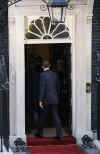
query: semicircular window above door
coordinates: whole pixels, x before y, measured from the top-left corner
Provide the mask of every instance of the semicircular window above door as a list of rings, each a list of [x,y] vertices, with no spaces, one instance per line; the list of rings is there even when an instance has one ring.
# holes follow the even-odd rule
[[[69,33],[69,29],[64,23],[52,24],[51,23],[50,18],[48,17],[40,17],[39,19],[33,20],[32,20],[28,26],[28,29],[26,33],[25,34],[25,39],[65,39],[70,37]]]

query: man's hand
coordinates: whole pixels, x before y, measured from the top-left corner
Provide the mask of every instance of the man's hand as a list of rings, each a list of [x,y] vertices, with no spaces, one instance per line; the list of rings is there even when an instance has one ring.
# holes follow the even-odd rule
[[[42,101],[41,100],[39,104],[40,108],[42,108],[43,110],[44,106]]]

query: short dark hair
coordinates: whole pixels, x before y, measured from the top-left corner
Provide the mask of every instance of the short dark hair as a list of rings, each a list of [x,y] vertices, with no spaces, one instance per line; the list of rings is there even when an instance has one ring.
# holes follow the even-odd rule
[[[42,64],[42,66],[47,67],[51,66],[50,65],[48,60],[44,60]]]

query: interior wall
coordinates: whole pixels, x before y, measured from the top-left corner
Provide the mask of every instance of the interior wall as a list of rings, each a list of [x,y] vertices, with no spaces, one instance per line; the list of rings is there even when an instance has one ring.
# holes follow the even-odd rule
[[[49,60],[50,59],[49,46],[45,44],[44,46],[44,44],[34,45],[33,46],[32,44],[28,46],[28,49],[30,53],[30,55],[35,56],[39,56],[44,60]]]

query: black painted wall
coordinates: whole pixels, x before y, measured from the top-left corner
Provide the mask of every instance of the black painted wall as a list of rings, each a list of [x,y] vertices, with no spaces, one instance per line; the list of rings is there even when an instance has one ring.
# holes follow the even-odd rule
[[[97,129],[97,126],[99,122],[100,124],[100,121],[98,121],[98,102],[100,105],[99,101],[100,103],[100,98],[98,98],[98,87],[97,89],[98,85],[98,81],[97,83],[96,80],[99,79],[100,73],[100,0],[94,0],[94,5],[93,16],[93,20],[92,35],[92,129]]]
[[[9,134],[9,94],[8,96],[9,92],[8,89],[9,91],[8,77],[9,79],[8,74],[9,66],[8,49],[8,0],[0,0],[0,136],[5,136],[6,138]]]
[[[8,0],[0,0],[0,56],[1,54],[5,56],[5,60],[7,65],[7,71],[8,69]]]

